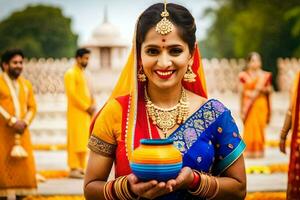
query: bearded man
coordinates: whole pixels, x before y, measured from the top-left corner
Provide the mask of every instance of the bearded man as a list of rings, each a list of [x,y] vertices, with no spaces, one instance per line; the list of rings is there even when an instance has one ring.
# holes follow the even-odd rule
[[[23,63],[24,55],[22,51],[18,49],[11,49],[4,52],[1,58],[1,66],[2,72],[0,72],[0,153],[0,199],[6,199],[10,196],[15,195],[17,199],[21,199],[36,192],[37,185],[36,180],[36,175],[32,145],[30,139],[30,134],[28,128],[34,117],[36,112],[36,105],[32,84],[21,75],[23,68]],[[15,142],[16,136],[20,139],[20,144],[28,155],[24,157],[19,157],[11,155]]]

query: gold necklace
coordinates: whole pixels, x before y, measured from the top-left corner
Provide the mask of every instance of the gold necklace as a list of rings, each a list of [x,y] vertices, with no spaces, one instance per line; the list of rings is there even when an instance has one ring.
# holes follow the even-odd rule
[[[161,129],[163,133],[165,138],[166,138],[167,134],[168,131],[173,128],[176,124],[180,124],[184,123],[187,118],[188,114],[188,102],[186,92],[184,88],[182,88],[181,96],[179,102],[174,106],[170,108],[161,108],[153,104],[153,103],[148,95],[146,87],[145,88],[145,98],[147,113],[152,120],[154,125],[155,125],[160,129]]]

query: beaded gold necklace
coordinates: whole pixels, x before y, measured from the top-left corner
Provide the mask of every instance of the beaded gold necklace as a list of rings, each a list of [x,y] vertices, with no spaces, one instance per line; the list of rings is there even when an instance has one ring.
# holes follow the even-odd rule
[[[183,87],[182,89],[181,96],[179,102],[174,106],[170,108],[161,108],[153,104],[153,103],[148,95],[146,87],[145,88],[145,98],[147,113],[151,119],[154,125],[155,125],[160,129],[161,129],[163,133],[165,138],[166,138],[168,131],[173,128],[176,124],[180,124],[184,123],[187,118],[189,112],[188,111],[188,101],[185,89]]]

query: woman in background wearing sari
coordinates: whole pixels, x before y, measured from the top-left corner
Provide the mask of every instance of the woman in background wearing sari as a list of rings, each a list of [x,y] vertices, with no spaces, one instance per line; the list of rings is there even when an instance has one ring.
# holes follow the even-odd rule
[[[300,113],[300,72],[298,72],[294,81],[293,87],[291,88],[290,97],[290,103],[280,135],[280,151],[285,154],[286,152],[286,139],[289,132],[291,129],[292,134],[291,136],[290,157],[288,175],[288,183],[287,196],[287,200],[295,200],[299,199],[300,193],[300,189],[299,191],[300,185],[300,131],[299,127]]]
[[[241,91],[241,118],[244,125],[243,138],[246,144],[245,156],[249,158],[260,158],[264,156],[265,134],[265,126],[269,123],[270,117],[270,93],[272,89],[271,84],[271,73],[263,71],[261,68],[261,58],[259,54],[255,52],[251,52],[248,56],[246,60],[246,69],[239,74],[240,87]]]
[[[195,33],[196,29],[194,19],[187,9],[177,4],[165,4],[159,3],[151,6],[142,13],[137,22],[131,53],[111,97],[99,113],[91,127],[91,135],[89,143],[90,153],[85,179],[84,188],[86,200],[111,199],[134,199],[138,198],[147,199],[244,199],[246,192],[246,179],[244,161],[242,153],[246,146],[239,135],[238,130],[229,110],[220,101],[213,99],[207,100],[205,83],[200,55],[196,43]],[[183,156],[183,167],[177,178],[164,182],[153,180],[146,182],[141,182],[131,171],[129,163],[133,150],[138,147],[142,138],[153,139],[168,138],[173,140],[175,145]],[[115,164],[115,180],[107,180],[113,164]]]

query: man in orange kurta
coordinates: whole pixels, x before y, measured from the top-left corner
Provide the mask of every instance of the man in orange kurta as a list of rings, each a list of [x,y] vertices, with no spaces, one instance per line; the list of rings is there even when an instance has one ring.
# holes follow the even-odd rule
[[[32,147],[30,139],[30,135],[28,127],[34,117],[36,110],[36,105],[33,91],[31,83],[20,75],[23,68],[23,60],[24,56],[21,50],[14,49],[4,52],[1,59],[0,86],[0,150],[1,154],[0,159],[0,199],[4,199],[8,196],[13,194],[17,196],[17,199],[21,199],[24,196],[35,193],[37,186],[35,172],[35,167]],[[21,139],[21,145],[25,150],[29,156],[21,158],[11,156],[11,152],[14,145],[14,138],[15,134],[19,134]]]
[[[76,61],[75,65],[73,67],[66,71],[64,78],[65,84],[65,88],[68,102],[67,113],[67,140],[68,162],[69,167],[71,171],[69,176],[73,178],[83,178],[86,161],[87,147],[89,135],[89,127],[91,122],[91,118],[95,110],[94,101],[90,90],[88,84],[84,71],[88,63],[90,50],[83,48],[77,50],[75,55]]]

